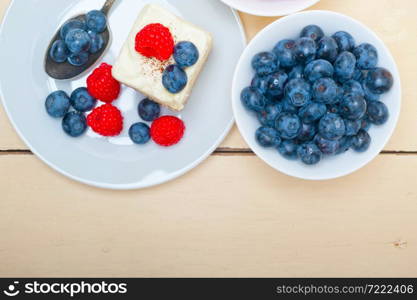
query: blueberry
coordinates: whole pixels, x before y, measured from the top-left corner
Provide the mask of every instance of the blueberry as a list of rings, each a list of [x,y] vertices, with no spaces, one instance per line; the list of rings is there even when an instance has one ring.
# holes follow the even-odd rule
[[[299,113],[299,117],[301,118],[304,123],[312,123],[316,121],[321,119],[326,113],[327,109],[325,104],[322,103],[312,102],[311,103],[307,105],[300,109]]]
[[[52,117],[57,118],[61,118],[66,114],[70,107],[70,99],[67,94],[63,91],[56,91],[52,93],[46,98],[45,105],[45,107],[48,114]]]
[[[56,62],[59,63],[65,62],[67,59],[70,53],[64,41],[62,40],[56,40],[51,47],[49,54],[51,59]]]
[[[331,113],[327,113],[324,117],[322,117],[319,123],[318,130],[319,130],[319,134],[324,138],[330,140],[335,140],[339,139],[346,134],[346,129],[344,121],[339,115]]]
[[[286,97],[282,100],[281,105],[282,103],[282,108],[283,112],[291,113],[296,114],[298,113],[298,107],[294,106],[290,100]]]
[[[80,87],[73,91],[70,98],[72,107],[76,110],[80,112],[84,112],[91,111],[96,105],[97,101],[94,97],[89,94],[88,90],[84,87]]]
[[[362,83],[362,88],[364,92],[364,96],[367,101],[379,101],[380,99],[380,94],[373,93],[367,86],[365,80]]]
[[[315,25],[309,25],[305,27],[304,27],[301,32],[300,37],[307,37],[312,39],[317,42],[323,37],[324,37],[324,33],[322,29],[319,26]]]
[[[177,65],[170,65],[164,70],[162,78],[162,82],[165,88],[170,92],[174,94],[181,92],[185,87],[187,85],[188,79],[186,72],[180,67]]]
[[[387,92],[392,88],[393,84],[393,77],[392,75],[387,69],[383,68],[376,68],[369,71],[365,80],[366,85],[372,93],[378,94],[382,94]]]
[[[320,59],[311,62],[307,64],[304,71],[304,75],[306,79],[313,83],[317,80],[323,77],[333,77],[334,71],[333,65],[326,60]]]
[[[340,104],[341,110],[341,115],[345,118],[351,120],[355,120],[360,119],[365,115],[367,107],[367,103],[363,97],[357,94],[349,94],[344,97]]]
[[[279,96],[273,96],[268,93],[267,93],[264,95],[265,97],[266,104],[275,104],[281,101],[283,99]]]
[[[152,122],[158,118],[159,118],[161,111],[160,105],[151,100],[147,98],[145,98],[139,103],[138,107],[138,111],[139,115],[143,120],[148,122]]]
[[[353,136],[352,147],[353,149],[358,152],[365,152],[369,147],[371,142],[371,138],[367,131],[361,129],[358,134],[354,137]]]
[[[362,86],[358,81],[352,80],[348,80],[350,81],[346,81],[343,85],[344,94],[346,95],[351,94],[357,94],[363,97],[365,96]]]
[[[256,88],[261,92],[264,94],[267,92],[269,81],[269,75],[263,76],[259,75],[255,75],[252,80],[251,83],[251,87]]]
[[[292,68],[290,72],[288,74],[289,78],[288,78],[289,80],[296,79],[303,79],[304,77],[304,66],[302,65],[296,65],[296,66]]]
[[[345,119],[344,122],[345,122],[346,130],[346,136],[354,136],[358,133],[362,126],[362,120],[358,119],[359,120],[351,120]]]
[[[365,117],[361,119],[361,129],[364,129],[362,130],[368,131],[370,128],[372,124],[371,123],[368,118],[369,117]]]
[[[340,107],[340,103],[335,103],[333,104],[328,104],[327,107],[327,111],[331,113],[340,114],[341,110]]]
[[[339,84],[337,84],[337,88],[336,95],[335,103],[332,104],[334,104],[339,103],[343,98],[345,94],[345,92],[343,86]]]
[[[340,51],[351,51],[354,49],[355,45],[355,41],[353,37],[348,33],[344,31],[338,31],[332,35],[332,37],[336,42]]]
[[[264,110],[258,113],[258,119],[262,125],[272,127],[276,126],[275,125],[275,121],[282,111],[282,105],[279,103],[275,104],[270,104],[266,106]]]
[[[104,44],[104,40],[101,34],[98,34],[90,30],[86,33],[88,33],[91,39],[91,46],[89,50],[90,54],[94,54],[98,52],[103,48]]]
[[[300,133],[296,139],[302,142],[307,142],[312,140],[316,134],[317,132],[316,126],[314,124],[308,123],[310,124],[304,123],[302,123],[302,127]]]
[[[318,46],[317,53],[317,58],[325,59],[326,60],[330,62],[334,62],[336,59],[338,55],[338,46],[336,42],[333,38],[329,37],[323,37],[318,43],[317,48]]]
[[[65,41],[66,44],[71,53],[76,54],[89,50],[91,46],[91,39],[87,32],[81,29],[71,29],[66,36]]]
[[[298,158],[298,154],[297,149],[298,151],[298,146],[294,141],[288,140],[283,140],[279,146],[278,147],[278,152],[285,158],[291,160],[295,160]]]
[[[329,140],[324,138],[318,134],[318,135],[315,136],[314,141],[315,143],[323,154],[330,155],[335,155],[338,151],[340,147],[340,141],[338,140]]]
[[[255,55],[252,60],[252,66],[256,73],[260,75],[267,75],[276,72],[279,67],[279,63],[275,54],[271,52],[262,52]]]
[[[367,71],[361,70],[357,68],[356,68],[353,76],[352,79],[356,81],[361,82],[365,77],[365,76],[364,72],[368,72]]]
[[[289,81],[285,87],[285,95],[289,100],[291,104],[297,107],[301,107],[304,106],[310,102],[311,98],[311,87],[309,83],[302,79],[294,79],[290,81]]]
[[[84,21],[76,19],[70,19],[72,20],[68,20],[61,28],[60,32],[60,36],[62,40],[66,40],[65,39],[69,31],[76,29],[86,30],[86,25]]]
[[[197,48],[192,42],[187,41],[183,41],[176,44],[174,50],[174,55],[173,55],[175,60],[178,65],[184,68],[193,66],[198,60],[199,58],[199,52]]]
[[[378,53],[376,49],[373,45],[367,43],[363,43],[354,49],[353,52],[357,60],[357,67],[362,70],[366,70],[371,69],[376,67],[378,62]]]
[[[300,118],[297,115],[288,113],[281,113],[278,118],[277,118],[275,123],[275,127],[278,131],[281,137],[285,139],[294,139],[300,134],[302,125]]]
[[[248,109],[257,112],[261,112],[264,108],[266,104],[266,100],[264,96],[258,89],[251,87],[246,87],[248,88],[243,89],[241,93],[241,101],[244,106]]]
[[[322,153],[315,143],[310,142],[302,145],[298,147],[298,155],[302,162],[308,165],[313,165],[319,163],[322,157]]]
[[[129,130],[129,136],[132,141],[136,144],[143,145],[141,144],[146,144],[150,139],[151,138],[150,133],[150,129],[148,125],[144,123],[139,122],[132,125]]]
[[[334,64],[335,74],[337,78],[340,82],[343,82],[352,79],[355,72],[356,59],[354,55],[349,52],[345,51],[341,53],[340,53],[337,58]]]
[[[274,147],[278,146],[281,142],[281,139],[279,133],[274,128],[262,126],[256,131],[255,136],[258,143],[263,147]]]
[[[72,65],[76,66],[80,66],[84,65],[88,62],[89,54],[86,52],[85,51],[75,54],[74,53],[69,56],[68,58],[68,62]]]
[[[284,68],[290,68],[296,65],[296,60],[294,51],[295,49],[295,40],[286,39],[276,43],[278,44],[274,47],[273,51],[277,57],[278,61],[280,62],[280,66]]]
[[[107,25],[107,18],[105,14],[101,11],[97,10],[92,10],[86,14],[86,24],[88,28],[89,29],[97,33],[101,33],[106,29]]]
[[[87,122],[85,117],[83,113],[72,111],[65,114],[65,115],[62,121],[62,127],[65,133],[72,137],[78,137],[80,136],[86,131],[87,127]]]
[[[315,101],[320,102],[326,104],[331,104],[336,102],[337,97],[338,87],[334,80],[330,78],[321,78],[314,82],[313,87],[313,97]]]
[[[367,111],[367,115],[369,120],[372,124],[379,125],[386,123],[389,117],[389,113],[388,109],[385,104],[379,101],[373,101],[368,103]]]
[[[296,40],[296,43],[294,52],[296,60],[300,63],[307,63],[315,59],[316,53],[317,52],[316,45],[315,41],[310,38],[304,37]]]
[[[350,149],[352,145],[354,137],[348,136],[343,136],[339,141],[339,148],[336,153],[336,154],[340,154],[344,153]]]
[[[276,97],[283,95],[284,91],[284,87],[287,81],[288,77],[288,75],[283,71],[279,71],[275,73],[274,73],[269,76],[268,77],[268,84],[267,93],[269,96]]]

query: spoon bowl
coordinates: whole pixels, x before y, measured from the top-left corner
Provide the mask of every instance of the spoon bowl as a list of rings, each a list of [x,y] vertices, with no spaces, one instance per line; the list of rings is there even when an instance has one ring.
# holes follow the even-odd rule
[[[102,49],[95,53],[89,55],[88,61],[82,66],[74,66],[67,62],[59,63],[55,62],[49,55],[51,47],[55,41],[60,39],[60,31],[59,29],[52,39],[47,49],[45,56],[45,70],[48,75],[53,78],[59,80],[66,80],[74,78],[82,74],[98,61],[102,56],[108,47],[110,43],[110,34],[109,27],[107,24],[105,31],[101,33],[104,43]],[[106,0],[106,1],[101,10],[107,17],[110,10],[116,0]],[[70,19],[75,19],[85,21],[85,16],[86,15],[82,14]]]

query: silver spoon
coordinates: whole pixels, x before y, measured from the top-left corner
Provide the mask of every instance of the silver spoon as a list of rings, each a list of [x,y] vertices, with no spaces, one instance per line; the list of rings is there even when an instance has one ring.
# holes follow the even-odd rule
[[[89,68],[101,57],[103,53],[106,49],[108,45],[110,40],[110,36],[109,27],[107,26],[106,30],[101,34],[103,38],[104,44],[101,50],[94,54],[90,54],[87,63],[81,66],[74,66],[66,62],[62,63],[58,63],[52,60],[49,55],[50,49],[56,40],[60,39],[60,31],[58,31],[52,39],[48,47],[45,57],[45,70],[48,75],[55,79],[62,80],[71,79],[79,75]],[[106,1],[101,10],[107,17],[111,8],[116,1],[117,0],[106,0]],[[82,14],[71,19],[85,20],[85,14]]]

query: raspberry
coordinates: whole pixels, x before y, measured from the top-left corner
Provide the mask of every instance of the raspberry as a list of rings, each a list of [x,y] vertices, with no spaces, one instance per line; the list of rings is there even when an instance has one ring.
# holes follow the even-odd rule
[[[183,138],[185,130],[185,126],[182,120],[178,119],[177,117],[171,116],[164,116],[154,121],[151,127],[151,136],[155,143],[159,144],[159,145],[167,147],[172,146],[176,144]]]
[[[88,92],[95,98],[104,102],[109,103],[113,101],[118,98],[120,91],[120,83],[112,77],[112,66],[105,63],[102,63],[98,68],[94,70],[92,74],[87,78],[87,84]]]
[[[150,58],[154,57],[161,61],[168,60],[174,52],[174,40],[169,28],[166,27],[159,23],[156,23],[145,26],[136,36],[135,47],[136,51],[145,56]]]
[[[87,120],[88,125],[92,128],[93,131],[101,135],[106,136],[115,136],[121,133],[123,126],[123,118],[121,113],[118,108],[110,104],[105,104],[95,109],[88,115]]]

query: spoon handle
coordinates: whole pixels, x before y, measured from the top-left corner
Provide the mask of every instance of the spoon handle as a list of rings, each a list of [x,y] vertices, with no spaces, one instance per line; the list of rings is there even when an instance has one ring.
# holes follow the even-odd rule
[[[111,8],[116,1],[117,0],[106,0],[106,1],[101,10],[106,16],[109,12]]]

